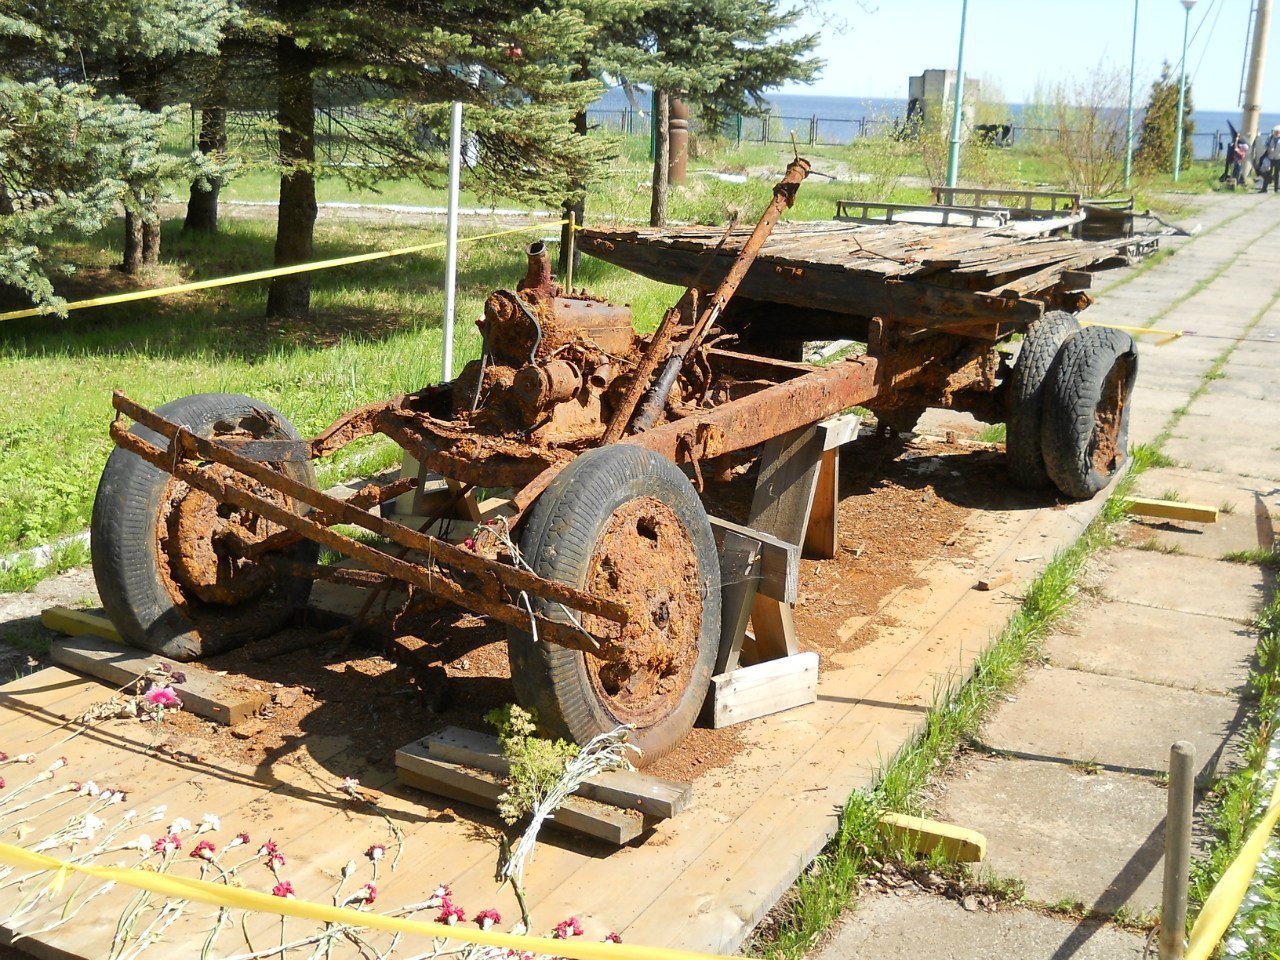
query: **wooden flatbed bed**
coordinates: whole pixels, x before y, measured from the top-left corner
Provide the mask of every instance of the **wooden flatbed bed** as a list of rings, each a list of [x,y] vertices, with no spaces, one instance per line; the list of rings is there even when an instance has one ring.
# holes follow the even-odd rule
[[[1040,317],[1046,308],[1077,311],[1087,305],[1092,272],[1124,263],[1118,242],[1087,242],[1068,237],[1026,235],[1026,222],[992,227],[962,228],[896,222],[876,225],[823,221],[779,224],[766,242],[726,315],[743,312],[741,301],[772,304],[863,318],[875,317],[992,339]],[[580,235],[584,252],[658,281],[712,290],[725,275],[750,230],[736,227],[718,249],[723,229],[693,226],[676,232],[651,229],[587,229]],[[828,324],[818,323],[816,334],[829,334]],[[856,327],[842,335],[863,340]]]

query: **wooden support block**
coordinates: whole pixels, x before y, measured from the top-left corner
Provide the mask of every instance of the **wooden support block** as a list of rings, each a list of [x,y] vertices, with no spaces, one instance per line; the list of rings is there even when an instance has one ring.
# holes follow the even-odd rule
[[[976,831],[954,825],[896,813],[884,813],[879,820],[882,833],[908,844],[915,853],[926,855],[941,847],[949,859],[959,862],[980,862],[985,858],[986,842],[985,837]]]
[[[732,671],[740,665],[741,655],[752,608],[760,586],[762,564],[761,541],[721,527],[719,547],[721,583],[721,631],[713,675]]]
[[[800,548],[766,532],[749,527],[742,526],[717,517],[708,516],[718,549],[723,557],[726,550],[726,534],[731,533],[754,542],[757,546],[760,554],[760,592],[782,602],[794,603],[798,595]]]
[[[63,667],[96,677],[115,687],[124,687],[161,663],[167,663],[175,670],[185,674],[185,683],[172,685],[183,704],[183,709],[195,715],[233,726],[256,714],[271,698],[270,691],[245,692],[234,689],[225,677],[127,647],[116,642],[89,635],[54,641],[51,647],[51,659]]]
[[[48,628],[70,636],[90,635],[123,643],[123,639],[109,619],[100,613],[76,610],[55,605],[42,611],[41,618],[42,624]]]
[[[498,798],[505,790],[505,784],[496,776],[485,771],[458,766],[430,758],[425,743],[418,741],[398,750],[396,754],[397,778],[402,783],[435,794],[492,810],[496,809]],[[549,822],[567,830],[590,836],[615,845],[622,845],[639,836],[643,829],[643,818],[633,813],[571,797],[554,813]]]
[[[798,639],[792,606],[760,593],[756,595],[752,608],[751,617],[752,632],[754,636],[754,660],[761,661],[793,656],[798,653]]]
[[[837,517],[839,504],[838,485],[839,463],[839,447],[834,447],[823,452],[812,504],[804,537],[802,554],[807,559],[830,559],[836,556],[838,545],[838,534]]]
[[[824,431],[823,450],[827,451],[835,449],[857,438],[862,420],[861,414],[846,413],[821,422],[818,426]]]
[[[806,530],[824,448],[824,434],[814,426],[795,430],[771,439],[764,444],[748,524],[752,528],[764,531],[788,543],[801,544]]]
[[[814,651],[767,661],[713,677],[709,697],[708,712],[711,726],[717,729],[816,701],[819,657]]]
[[[976,582],[976,589],[983,591],[989,591],[1010,582],[1012,578],[1011,572],[1007,570],[996,574],[990,574]]]
[[[692,798],[691,786],[634,771],[620,770],[601,774],[586,781],[575,794],[625,810],[634,810],[648,817],[662,819],[671,818],[683,810]],[[506,757],[501,754],[498,737],[458,727],[449,727],[418,742],[425,745],[431,759],[476,768],[504,777],[510,768]]]
[[[1131,497],[1126,500],[1125,507],[1126,513],[1148,517],[1202,523],[1216,523],[1218,518],[1218,509],[1214,507],[1176,501],[1152,499],[1139,497]]]

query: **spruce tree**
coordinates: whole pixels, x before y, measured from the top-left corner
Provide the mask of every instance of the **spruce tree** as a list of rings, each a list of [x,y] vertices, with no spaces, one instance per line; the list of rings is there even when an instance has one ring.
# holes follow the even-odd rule
[[[56,231],[96,232],[113,218],[118,204],[145,221],[155,222],[151,201],[174,177],[190,175],[194,161],[162,152],[160,133],[167,114],[142,109],[134,99],[119,94],[119,65],[197,50],[213,50],[229,12],[222,0],[106,0],[91,4],[76,1],[26,4],[5,0],[0,5],[0,53],[6,63],[0,76],[0,192],[7,200],[0,208],[0,282],[42,305],[59,306],[48,275],[54,267],[43,250],[45,238]]]
[[[1136,169],[1145,174],[1166,174],[1172,172],[1177,126],[1178,77],[1173,74],[1170,64],[1165,62],[1158,77],[1153,83],[1143,118],[1139,139],[1134,155]],[[1182,170],[1190,167],[1193,152],[1191,138],[1194,131],[1191,84],[1188,78],[1184,98]]]

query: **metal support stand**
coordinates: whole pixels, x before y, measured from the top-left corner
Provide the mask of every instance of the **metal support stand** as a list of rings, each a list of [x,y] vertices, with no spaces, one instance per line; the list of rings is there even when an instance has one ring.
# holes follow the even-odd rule
[[[772,439],[764,445],[749,523],[746,527],[711,518],[720,551],[722,582],[722,635],[715,673],[704,712],[704,721],[718,728],[816,701],[818,654],[799,652],[793,609],[798,595],[798,564],[801,555],[830,559],[836,552],[839,446],[857,436],[860,417],[846,415]]]

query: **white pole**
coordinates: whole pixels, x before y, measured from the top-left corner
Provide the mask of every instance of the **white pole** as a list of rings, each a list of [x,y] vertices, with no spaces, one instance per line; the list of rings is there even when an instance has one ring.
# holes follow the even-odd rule
[[[1139,1],[1134,0],[1134,18],[1132,35],[1131,62],[1128,92],[1127,127],[1126,138],[1126,148],[1124,170],[1124,188],[1129,189],[1131,181],[1133,157],[1134,107],[1134,93],[1136,62],[1136,44],[1137,38]]]
[[[451,106],[449,180],[445,276],[445,297],[442,354],[442,383],[453,380],[453,353],[457,252],[457,230],[462,139],[462,102],[453,102]]]
[[[1249,64],[1241,131],[1247,142],[1252,144],[1258,133],[1259,118],[1261,106],[1261,95],[1271,17],[1272,0],[1260,0],[1257,7],[1253,30],[1252,49]]]
[[[962,5],[955,87],[954,103],[946,185],[951,188],[957,187],[960,153],[960,143],[963,101],[964,68],[963,63],[968,0],[963,0]]]

